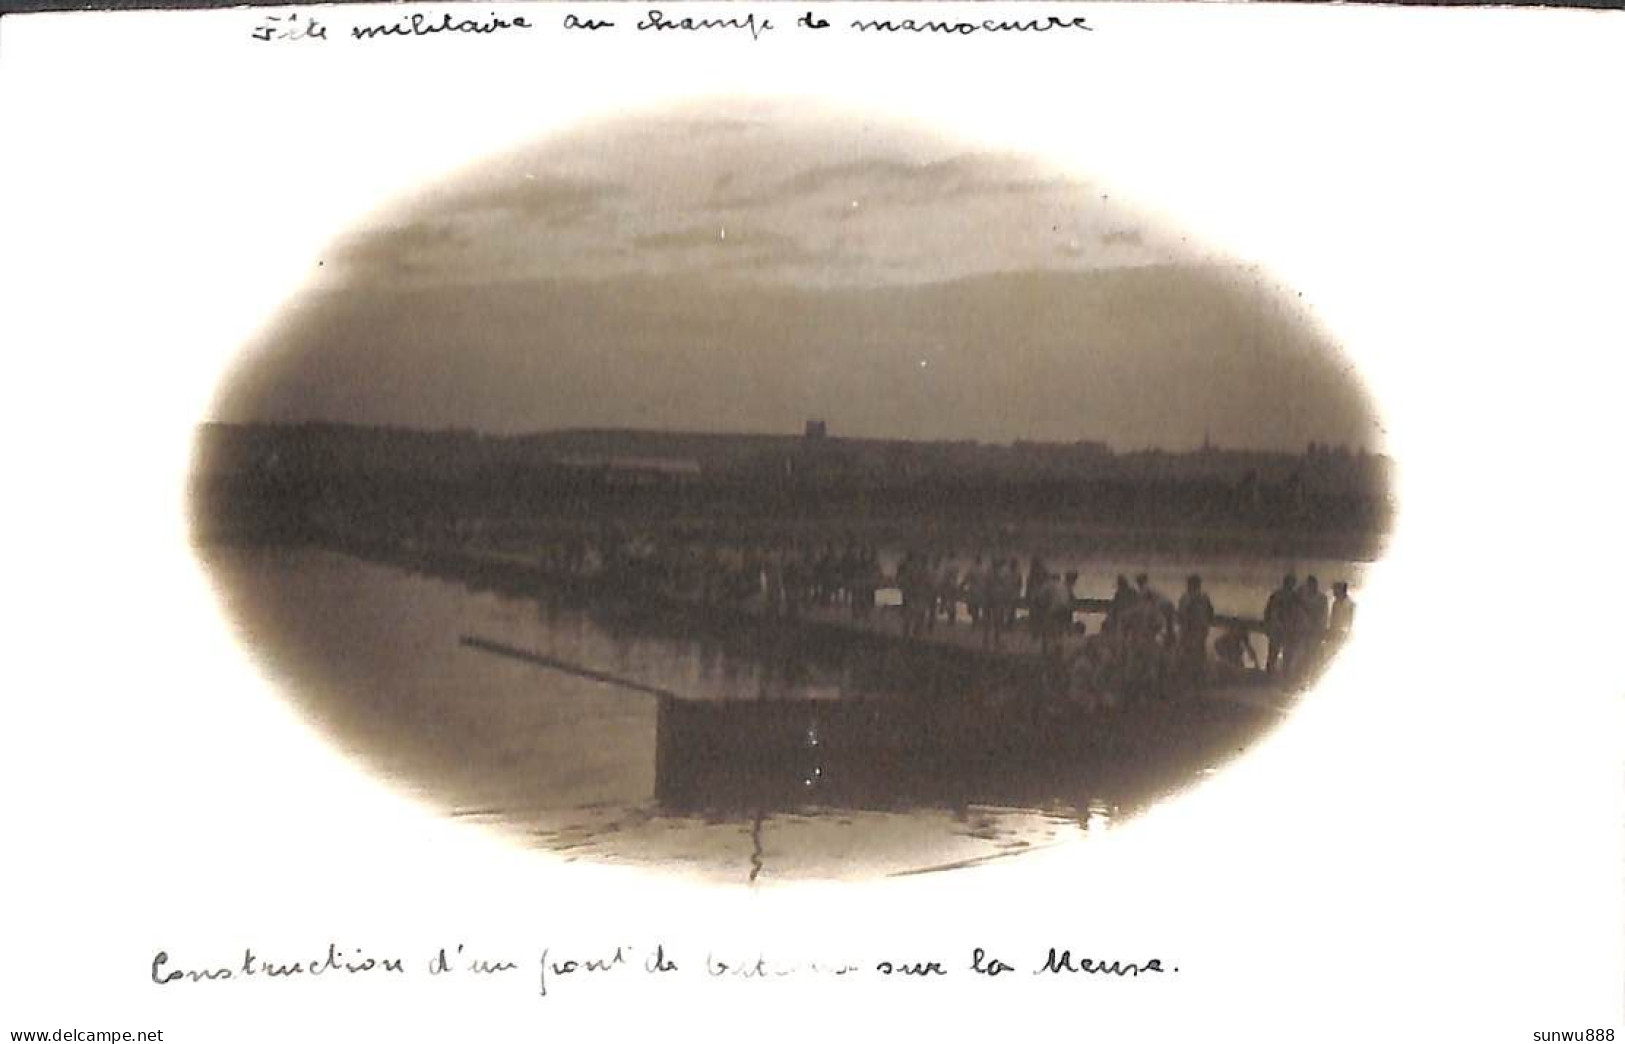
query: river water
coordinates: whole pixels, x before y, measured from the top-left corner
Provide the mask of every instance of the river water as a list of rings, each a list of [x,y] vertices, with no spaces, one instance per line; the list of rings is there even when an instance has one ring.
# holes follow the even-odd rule
[[[1020,801],[943,804],[909,798],[888,807],[842,807],[817,801],[755,809],[675,807],[656,799],[656,700],[647,695],[465,646],[460,637],[473,635],[705,701],[899,696],[848,664],[820,661],[791,670],[724,639],[619,619],[594,607],[508,597],[321,550],[208,546],[199,551],[246,646],[292,700],[326,731],[335,745],[383,777],[458,820],[484,824],[561,858],[637,864],[712,878],[747,880],[914,873],[964,865],[1097,837],[1114,823],[1211,771],[1221,759],[1217,749],[1119,775],[1083,774],[1022,791]],[[1080,568],[1079,595],[1105,597],[1116,574],[1149,571],[1158,589],[1176,596],[1188,571],[1201,571],[1218,612],[1255,616],[1286,569],[1359,584],[1357,563],[1268,561],[1183,563],[1051,562],[1051,568]]]

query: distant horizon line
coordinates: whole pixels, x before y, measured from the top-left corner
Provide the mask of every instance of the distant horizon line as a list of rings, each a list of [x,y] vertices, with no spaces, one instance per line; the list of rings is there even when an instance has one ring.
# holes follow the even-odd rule
[[[1311,446],[1325,450],[1346,451],[1349,456],[1388,460],[1385,454],[1364,445],[1310,439],[1297,449],[1223,445],[1216,442],[1206,442],[1181,449],[1158,445],[1121,448],[1102,438],[1057,439],[1019,438],[1006,441],[992,441],[975,438],[917,438],[890,436],[848,435],[831,432],[812,437],[806,430],[791,432],[729,431],[623,426],[578,426],[498,432],[469,427],[424,427],[409,425],[311,419],[294,421],[244,421],[202,420],[198,428],[328,428],[383,432],[399,432],[423,435],[455,435],[518,440],[572,434],[670,436],[680,437],[815,440],[919,445],[1016,447],[1022,445],[1058,447],[1100,446],[1113,455],[1229,453],[1246,455],[1306,457]]]

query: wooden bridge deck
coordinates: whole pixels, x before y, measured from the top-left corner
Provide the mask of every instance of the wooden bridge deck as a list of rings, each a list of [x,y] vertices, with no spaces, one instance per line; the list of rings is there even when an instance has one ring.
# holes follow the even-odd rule
[[[1045,666],[1042,645],[1023,617],[1005,630],[995,648],[964,614],[953,624],[940,619],[918,634],[905,634],[903,613],[896,605],[878,605],[861,617],[842,605],[801,605],[792,613],[776,612],[762,595],[739,601],[706,603],[668,592],[644,589],[595,574],[565,574],[551,570],[533,556],[465,546],[346,541],[340,549],[361,557],[450,576],[513,594],[538,594],[550,588],[616,595],[656,611],[669,611],[709,622],[797,632],[890,652],[937,653],[946,663],[977,664],[1021,672],[1037,672]],[[1202,697],[1274,712],[1285,710],[1295,692],[1290,686],[1267,684],[1256,678],[1250,682],[1208,687]],[[1076,599],[1074,613],[1102,616],[1111,604],[1105,599]],[[1071,629],[1056,639],[1062,655],[1078,651],[1084,637]],[[1219,625],[1237,624],[1250,632],[1262,631],[1261,621],[1219,615]]]

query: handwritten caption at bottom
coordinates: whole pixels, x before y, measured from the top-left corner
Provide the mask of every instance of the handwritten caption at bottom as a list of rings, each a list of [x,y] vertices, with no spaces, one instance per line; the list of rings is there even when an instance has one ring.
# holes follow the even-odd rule
[[[291,960],[248,948],[230,963],[189,964],[166,950],[157,950],[150,963],[150,982],[166,987],[250,981],[289,982],[328,979],[412,977],[441,980],[454,978],[509,979],[530,984],[544,998],[575,979],[613,977],[624,979],[686,975],[707,980],[770,980],[797,977],[908,979],[967,977],[988,980],[1028,975],[1067,978],[1137,979],[1179,973],[1179,968],[1157,957],[1141,960],[1075,956],[1072,950],[1050,947],[1042,959],[1023,964],[978,946],[956,960],[908,958],[857,962],[786,961],[758,954],[743,958],[707,952],[700,956],[677,955],[660,942],[647,949],[623,945],[603,953],[559,953],[550,948],[524,958],[475,954],[462,944],[439,948],[428,956],[375,955],[361,948],[345,949],[332,943],[314,957]]]

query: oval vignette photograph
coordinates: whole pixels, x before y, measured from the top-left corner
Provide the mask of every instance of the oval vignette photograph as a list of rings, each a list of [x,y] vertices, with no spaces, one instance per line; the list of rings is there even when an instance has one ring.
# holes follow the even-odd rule
[[[915,126],[799,107],[706,105],[592,122],[468,166],[334,238],[304,286],[236,358],[199,427],[191,480],[192,543],[246,652],[338,751],[426,805],[559,859],[623,864],[723,881],[848,879],[957,870],[1064,844],[1097,844],[1122,822],[1212,775],[1288,716],[1358,632],[1362,579],[1385,545],[1394,509],[1378,414],[1350,363],[1295,293],[1117,197],[1085,169],[1063,169]]]

